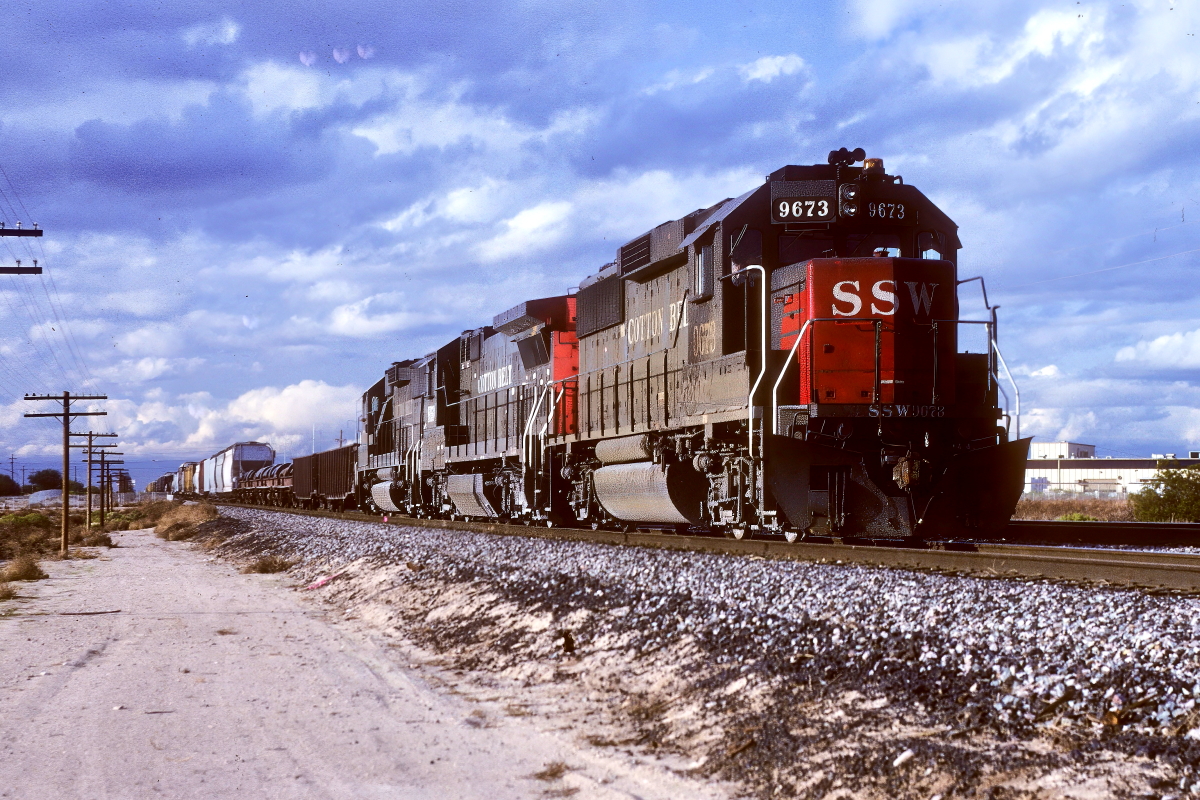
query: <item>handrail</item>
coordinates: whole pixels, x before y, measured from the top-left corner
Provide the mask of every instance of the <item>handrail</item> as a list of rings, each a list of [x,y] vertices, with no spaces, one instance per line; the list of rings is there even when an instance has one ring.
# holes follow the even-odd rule
[[[1014,390],[1015,398],[1015,410],[1016,430],[1017,438],[1020,439],[1020,401],[1019,388],[1012,376],[1011,373],[999,348],[996,339],[993,337],[991,341],[992,346]],[[997,383],[998,388],[1000,383]],[[1007,400],[1006,392],[1005,396]]]
[[[876,345],[875,352],[875,396],[872,404],[881,404],[881,380],[880,347],[882,318],[863,318],[831,317],[829,318],[813,318],[805,321],[796,334],[796,339],[779,374],[772,389],[772,405],[773,425],[772,432],[778,435],[778,391],[791,365],[805,333],[810,324],[824,322],[855,323],[859,324],[869,322],[874,324]],[[813,388],[810,383],[810,395]]]
[[[784,364],[775,383],[772,388],[772,413],[773,421],[772,434],[778,434],[778,390],[785,377],[807,329],[814,320],[806,320],[796,334],[796,340],[789,352]]]
[[[522,435],[522,478],[524,476],[529,458],[527,442],[529,434],[546,393],[551,389],[551,384],[547,384],[539,387],[541,389],[537,392],[534,405],[524,427]]]
[[[538,438],[544,440],[546,436],[559,404],[562,398],[565,394],[566,389],[564,385],[556,395],[551,390],[550,395],[551,401],[548,409],[546,421],[538,434]]]
[[[768,314],[767,289],[767,274],[765,268],[760,265],[747,265],[740,271],[758,270],[761,274],[761,292],[762,296],[760,326],[761,341],[760,345],[761,361],[760,371],[748,394],[748,457],[753,465],[754,451],[754,408],[753,399],[767,371],[767,327],[769,323]]]

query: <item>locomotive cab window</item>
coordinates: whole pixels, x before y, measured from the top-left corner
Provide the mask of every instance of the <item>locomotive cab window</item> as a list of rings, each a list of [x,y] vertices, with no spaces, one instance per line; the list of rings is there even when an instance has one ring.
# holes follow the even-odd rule
[[[918,234],[918,250],[922,259],[943,260],[954,260],[953,254],[947,244],[947,237],[941,231],[925,231]]]
[[[898,257],[902,255],[900,235],[895,233],[875,233],[866,234],[852,234],[846,237],[845,257],[872,257],[880,250],[885,250],[888,256]]]
[[[715,279],[715,266],[713,260],[714,256],[712,242],[707,244],[697,245],[695,253],[695,273],[693,283],[696,301],[709,299],[713,295]]]

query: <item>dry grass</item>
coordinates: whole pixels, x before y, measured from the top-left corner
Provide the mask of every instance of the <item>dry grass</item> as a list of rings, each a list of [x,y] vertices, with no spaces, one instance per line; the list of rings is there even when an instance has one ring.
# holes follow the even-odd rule
[[[1064,518],[1078,519],[1085,517],[1093,520],[1108,521],[1134,521],[1132,506],[1127,500],[1104,500],[1092,498],[1055,498],[1037,499],[1021,498],[1013,515],[1013,519],[1026,520],[1052,520]]]
[[[188,505],[176,505],[162,514],[158,521],[155,531],[158,537],[171,541],[190,540],[196,533],[196,526],[204,522],[216,519],[219,515],[215,506],[208,504],[190,504]]]
[[[555,781],[560,779],[572,768],[564,762],[560,761],[549,762],[540,772],[533,773],[532,777],[538,780],[549,782]]]
[[[6,582],[0,582],[0,601],[10,600],[17,596],[16,590],[10,583]]]
[[[260,558],[242,570],[245,573],[272,574],[286,571],[293,566],[295,562],[279,556],[269,555]]]
[[[12,560],[4,570],[2,577],[4,581],[30,581],[44,579],[49,576],[41,569],[36,557],[27,554],[18,556]]]
[[[109,534],[104,532],[94,532],[80,537],[78,543],[84,546],[91,547],[97,547],[102,546],[112,548],[116,546]]]

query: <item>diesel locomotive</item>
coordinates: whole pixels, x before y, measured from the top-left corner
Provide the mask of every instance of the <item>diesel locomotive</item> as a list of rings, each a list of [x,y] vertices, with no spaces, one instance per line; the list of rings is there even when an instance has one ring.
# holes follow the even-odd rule
[[[732,536],[923,538],[996,530],[1006,524],[1021,493],[1029,439],[1011,437],[993,314],[979,321],[959,315],[956,224],[915,187],[886,172],[882,160],[844,149],[830,153],[827,164],[782,167],[753,190],[659,225],[617,248],[614,259],[563,296],[528,300],[424,356],[394,362],[362,398],[360,443],[247,473],[236,489],[242,500],[359,509],[374,513],[498,520],[533,524],[719,532]]]

